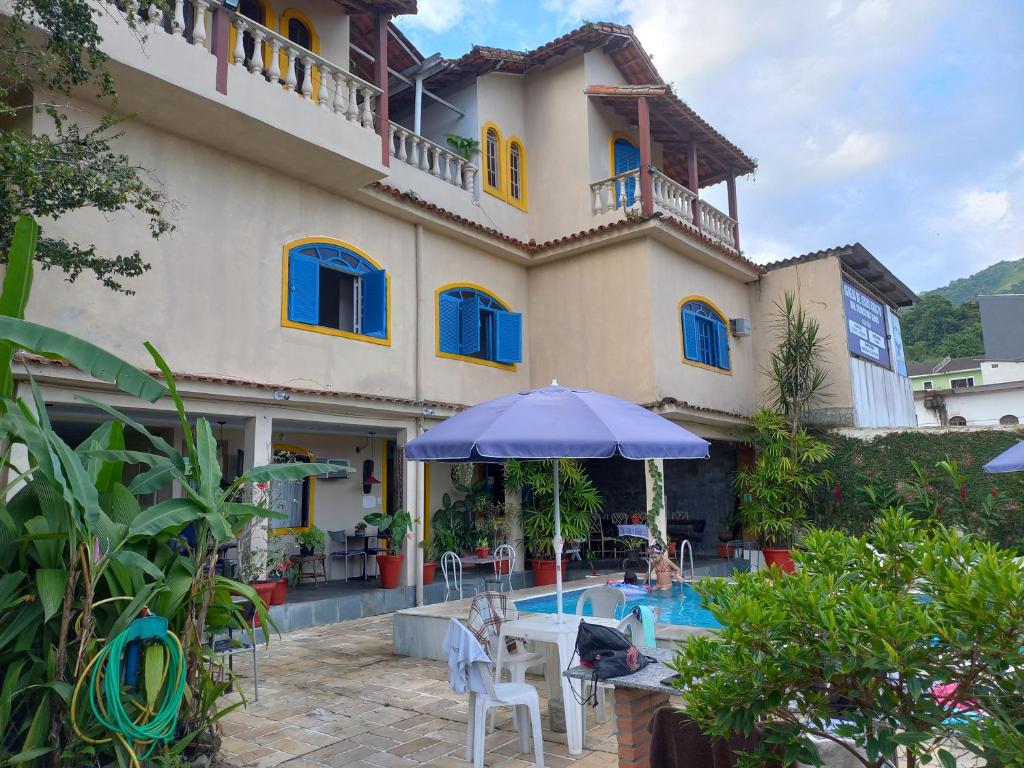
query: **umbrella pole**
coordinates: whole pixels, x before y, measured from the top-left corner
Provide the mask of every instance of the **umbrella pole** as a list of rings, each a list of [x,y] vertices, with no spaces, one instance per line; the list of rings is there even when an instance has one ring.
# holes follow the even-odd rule
[[[554,458],[553,465],[554,511],[554,522],[555,532],[553,542],[555,561],[556,593],[556,610],[557,622],[561,623],[563,612],[563,585],[562,562],[563,541],[561,533],[560,506],[560,480],[559,476],[560,460]]]

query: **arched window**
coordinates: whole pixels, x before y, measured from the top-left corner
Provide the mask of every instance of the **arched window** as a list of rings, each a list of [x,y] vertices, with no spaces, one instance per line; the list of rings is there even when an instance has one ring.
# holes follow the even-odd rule
[[[631,138],[623,134],[615,133],[612,139],[611,164],[612,175],[616,175],[640,168],[640,149]],[[621,206],[624,195],[627,208],[635,203],[636,187],[637,181],[635,177],[630,177],[623,186],[617,182],[615,187],[616,201],[616,207]]]
[[[483,187],[486,192],[504,199],[505,195],[503,188],[503,184],[501,164],[502,148],[502,141],[500,132],[495,125],[489,123],[484,126],[482,143],[483,147]]]
[[[963,427],[967,425],[966,419],[961,416],[954,416],[949,418],[948,422],[949,426],[959,427]]]
[[[385,344],[390,343],[389,310],[389,279],[384,269],[360,250],[341,241],[326,241],[322,239],[307,239],[288,244],[284,250],[284,277],[285,297],[282,322],[286,327],[298,328]]]
[[[303,13],[293,8],[289,8],[280,15],[280,33],[297,45],[316,54],[320,53],[319,39],[311,20]],[[299,57],[294,61],[296,82],[295,91],[301,95],[306,66]],[[281,79],[284,80],[287,74],[288,58],[287,53],[282,49],[280,58]],[[319,86],[319,72],[314,68],[311,77],[310,84],[314,98],[318,92]]]
[[[512,136],[509,140],[508,163],[509,189],[508,202],[513,205],[523,210],[527,210],[527,181],[526,152],[521,140]]]
[[[728,321],[715,307],[705,300],[695,297],[684,299],[680,304],[680,319],[682,331],[684,361],[723,371],[731,371],[728,326]]]
[[[437,356],[505,366],[511,366],[522,361],[522,314],[511,311],[507,304],[493,294],[476,285],[448,285],[436,291],[437,307]]]
[[[266,9],[260,0],[240,0],[238,8],[239,14],[263,26],[267,26]],[[251,32],[245,31],[243,39],[243,43],[245,54],[245,65],[249,67],[255,54],[255,39]],[[260,69],[262,70],[264,62],[261,50],[260,55]]]
[[[999,425],[1016,425],[1021,422],[1017,416],[1008,414],[1003,416],[999,420]]]

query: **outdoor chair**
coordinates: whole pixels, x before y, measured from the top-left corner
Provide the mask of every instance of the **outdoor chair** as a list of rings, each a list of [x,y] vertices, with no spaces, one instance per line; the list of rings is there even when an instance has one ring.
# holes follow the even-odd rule
[[[603,522],[600,516],[594,516],[592,521],[588,543],[588,548],[596,557],[603,558],[610,556],[614,556],[616,540],[605,536],[603,528]]]
[[[233,634],[233,628],[227,627],[227,637],[216,638],[211,633],[209,647],[212,652],[210,659],[210,668],[212,673],[215,662],[214,657],[218,657],[220,666],[222,670],[226,658],[229,670],[233,675],[233,656],[239,654],[252,653],[254,700],[258,702],[258,683],[257,646],[252,636],[247,632],[236,639]],[[253,626],[254,618],[256,613],[255,606],[252,602],[246,601],[243,615],[247,626]]]
[[[526,682],[495,683],[491,678],[490,669],[492,661],[471,661],[472,673],[467,675],[469,702],[465,760],[473,762],[475,768],[484,768],[485,728],[488,712],[499,707],[512,707],[520,736],[520,750],[524,753],[530,752],[530,741],[532,736],[536,768],[543,768],[544,753],[539,702],[539,697],[535,688]],[[450,622],[444,646],[449,655],[449,669],[458,668],[461,659],[478,659],[485,654],[477,638],[453,617]],[[461,647],[465,644],[475,645],[471,650]],[[453,684],[453,691],[460,692]]]
[[[364,581],[367,579],[367,553],[365,548],[355,549],[349,547],[348,542],[349,536],[346,530],[343,529],[339,531],[327,531],[332,542],[340,547],[330,553],[331,560],[339,560],[343,561],[344,571],[344,580],[348,581],[349,576],[348,571],[348,561],[351,559],[362,560],[363,575]]]
[[[619,618],[618,614],[620,608],[625,612],[626,596],[622,590],[609,586],[601,585],[585,589],[580,597],[576,607],[576,616],[583,616],[585,608],[588,603],[591,605],[592,615],[599,618]]]
[[[496,585],[498,591],[504,591],[507,585],[509,592],[513,590],[512,580],[517,558],[515,549],[510,544],[502,544],[495,551],[494,574],[484,579],[484,591],[489,591],[492,585]]]
[[[459,600],[463,599],[464,590],[471,590],[475,595],[478,590],[474,586],[464,585],[462,559],[453,551],[447,551],[441,557],[441,569],[445,584],[445,591],[444,602],[448,602],[452,594],[457,592]]]

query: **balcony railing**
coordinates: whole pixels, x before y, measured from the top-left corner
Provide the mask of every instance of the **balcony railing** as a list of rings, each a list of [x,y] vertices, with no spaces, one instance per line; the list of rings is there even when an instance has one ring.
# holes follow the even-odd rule
[[[291,41],[286,37],[240,14],[231,12],[230,18],[236,34],[231,58],[234,65],[265,81],[269,84],[301,95],[305,101],[317,103],[320,107],[368,130],[374,130],[375,101],[381,92],[379,88],[351,74],[341,67]],[[219,4],[210,0],[173,0],[166,12],[151,4],[140,13],[154,25],[197,46],[206,47],[212,31],[207,11]],[[194,8],[193,19],[186,25],[186,3]],[[247,46],[252,52],[247,58]],[[315,82],[318,92],[313,93]]]
[[[477,167],[454,152],[430,141],[406,128],[392,122],[389,126],[389,147],[393,157],[449,183],[458,188],[472,193],[474,188],[474,179],[477,172]]]
[[[694,224],[693,202],[697,200],[699,220],[696,224],[702,232],[729,248],[736,248],[736,221],[697,196],[693,192],[656,169],[651,169],[651,192],[653,205],[671,215],[690,224]],[[639,168],[628,171],[591,183],[592,209],[595,214],[604,214],[619,208],[628,209],[639,208],[642,204],[642,191]]]

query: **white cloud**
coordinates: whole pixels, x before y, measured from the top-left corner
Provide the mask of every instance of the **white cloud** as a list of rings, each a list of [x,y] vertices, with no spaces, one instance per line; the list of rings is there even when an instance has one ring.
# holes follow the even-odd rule
[[[422,28],[434,33],[443,33],[460,25],[471,11],[473,7],[482,4],[491,5],[488,0],[483,3],[475,2],[471,3],[464,0],[419,0],[416,15],[402,16],[401,23],[402,27]]]
[[[857,131],[850,131],[836,148],[823,159],[823,163],[826,168],[842,173],[847,173],[861,170],[875,165],[886,159],[891,153],[892,149],[891,142],[882,134]]]
[[[1005,191],[969,190],[960,194],[958,198],[954,219],[959,226],[984,228],[999,227],[1004,228],[1010,226],[1012,219],[1012,212],[1009,194]]]

